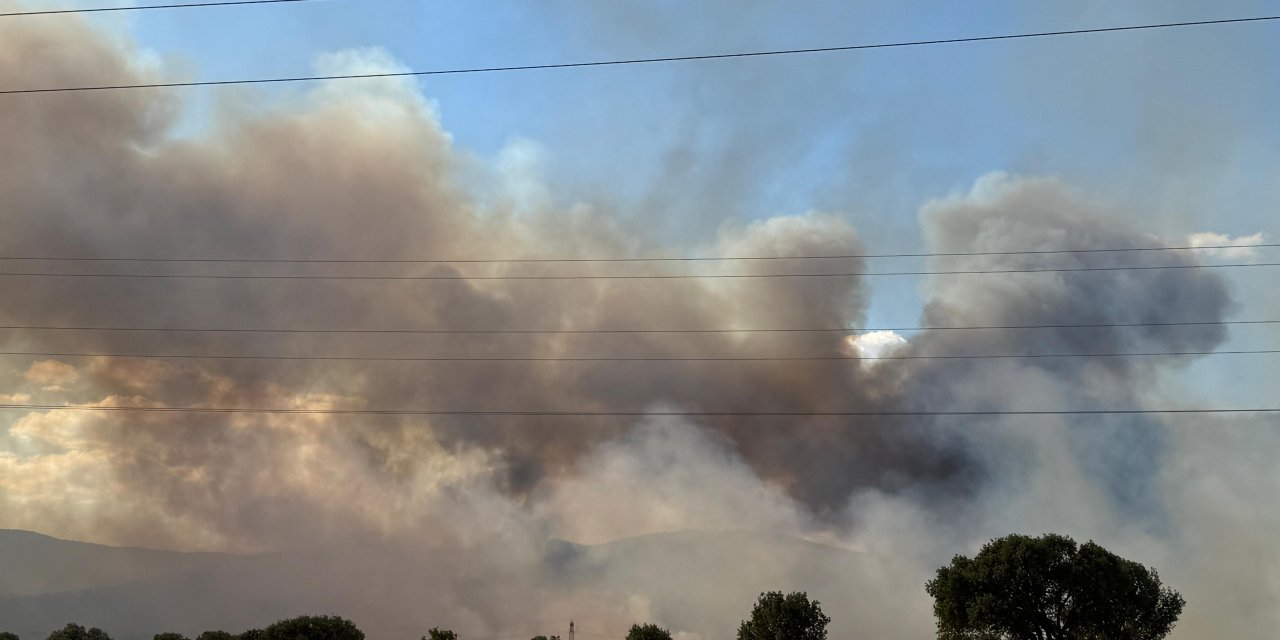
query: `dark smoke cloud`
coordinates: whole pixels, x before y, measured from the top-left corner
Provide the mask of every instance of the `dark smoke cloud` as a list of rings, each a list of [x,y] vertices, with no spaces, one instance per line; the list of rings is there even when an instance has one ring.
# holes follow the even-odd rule
[[[83,256],[287,256],[303,258],[545,256],[634,256],[633,234],[595,210],[518,210],[501,206],[502,198],[477,198],[464,183],[467,160],[454,150],[429,106],[407,85],[393,81],[320,86],[302,97],[265,109],[223,109],[205,135],[178,141],[165,134],[178,96],[144,92],[19,97],[7,120],[13,155],[46,159],[22,166],[15,186],[0,196],[13,215],[5,235],[5,250]],[[287,327],[594,328],[851,326],[863,321],[867,289],[855,278],[704,281],[432,282],[7,280],[5,319],[13,323],[144,326]],[[828,410],[896,404],[855,364],[700,363],[464,364],[459,365],[94,361],[68,399],[83,402],[116,395],[154,403],[248,406],[317,401],[345,406],[640,411],[658,404],[694,410]],[[94,424],[97,442],[137,454],[115,459],[116,481],[215,524],[220,533],[256,542],[317,506],[306,502],[262,510],[250,498],[227,510],[227,495],[256,495],[241,485],[244,468],[268,470],[304,436],[275,432],[274,419],[248,418],[239,430],[216,418],[78,417]],[[492,338],[239,337],[215,342],[198,336],[28,334],[13,339],[30,347],[114,351],[146,349],[295,353],[313,352],[464,355],[743,355],[763,353],[833,355],[845,348],[838,336],[523,336]],[[726,421],[710,425],[726,434],[759,471],[817,507],[837,508],[854,487],[879,484],[887,467],[906,480],[945,481],[966,464],[957,454],[914,442],[888,426]],[[342,448],[358,451],[370,474],[394,482],[419,444],[483,451],[497,460],[505,490],[520,495],[574,461],[586,448],[627,428],[621,420],[378,420],[344,418],[320,421]],[[709,249],[724,256],[862,252],[854,231],[833,215],[774,218],[721,231]],[[73,22],[62,30],[20,30],[9,46],[20,52],[76,43],[115,67],[35,74],[23,55],[1,73],[16,87],[42,81],[136,83],[155,78],[130,69],[127,54]],[[428,275],[676,272],[677,267],[624,265],[434,265],[411,270]],[[246,272],[236,265],[121,265],[113,268],[167,272]],[[376,54],[352,53],[329,60],[336,65],[385,64]],[[766,273],[778,264],[706,266],[710,270]],[[268,266],[272,273],[333,273],[334,267]],[[188,470],[202,474],[192,485],[170,481]],[[388,267],[342,268],[343,273],[388,273]],[[860,272],[859,260],[821,267]],[[87,267],[31,263],[36,270]]]

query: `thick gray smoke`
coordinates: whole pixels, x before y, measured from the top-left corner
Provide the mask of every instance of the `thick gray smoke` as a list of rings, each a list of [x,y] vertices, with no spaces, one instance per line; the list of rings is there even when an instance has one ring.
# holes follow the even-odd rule
[[[611,629],[651,617],[703,638],[730,627],[754,589],[808,586],[836,611],[839,636],[918,637],[932,626],[920,586],[933,566],[993,535],[1044,527],[1116,543],[1142,561],[1157,562],[1192,601],[1182,638],[1210,637],[1231,611],[1230,594],[1273,585],[1278,556],[1258,538],[1202,525],[1246,514],[1260,503],[1233,490],[1256,479],[1275,489],[1278,477],[1197,479],[1206,461],[1276,450],[1273,424],[1201,422],[1223,436],[1208,446],[1189,419],[729,418],[690,422],[627,419],[155,414],[9,413],[0,440],[0,525],[92,541],[193,550],[348,549],[329,561],[352,589],[368,585],[380,606],[362,610],[387,637],[436,624],[424,611],[480,633],[523,632],[528,619],[555,620],[592,606]],[[177,136],[182,96],[160,90],[9,96],[0,101],[0,140],[9,161],[0,176],[0,255],[376,259],[857,254],[869,249],[840,215],[815,213],[764,219],[675,246],[596,205],[553,208],[534,177],[457,151],[430,103],[409,83],[382,80],[323,84],[259,104],[254,94],[226,94],[198,133]],[[1163,389],[1161,373],[1185,362],[1178,359],[1056,359],[987,361],[428,363],[171,360],[97,357],[4,359],[0,397],[11,403],[274,407],[624,411],[929,411],[1171,406],[1179,399]],[[863,277],[698,280],[392,281],[126,279],[0,277],[0,324],[128,327],[533,329],[862,327],[873,280]],[[858,352],[856,343],[839,334],[417,335],[4,331],[5,350],[492,357],[838,355]],[[941,276],[928,280],[923,324],[939,326],[1127,323],[1224,320],[1233,302],[1218,274],[1185,270]],[[1147,245],[1162,240],[1128,227],[1056,180],[990,175],[968,192],[926,205],[920,221],[931,250],[953,252]],[[688,577],[686,592],[643,596],[636,585],[664,586],[645,570],[645,550],[546,555],[549,538],[591,543],[685,529],[740,530],[817,542],[865,553],[840,576],[810,548],[779,545],[778,557],[734,568],[721,579]],[[371,265],[8,263],[11,271],[489,276],[546,274],[865,272],[862,260],[811,265],[762,262],[717,265],[557,264]],[[130,84],[161,79],[126,46],[70,19],[33,28],[9,25],[0,46],[0,86]],[[1210,350],[1226,338],[1222,326],[918,333],[894,351],[905,355]],[[1108,256],[1050,255],[937,260],[938,270],[1108,265]],[[395,583],[396,553],[366,551],[373,545],[431,558],[408,566],[451,578],[441,583]],[[368,51],[336,54],[321,61],[326,71],[389,68],[386,56]],[[1180,550],[1228,545],[1259,557],[1250,564],[1228,550],[1177,568]],[[1241,637],[1264,628],[1266,614],[1253,610],[1234,628]],[[1155,263],[1193,264],[1197,255],[1141,257]],[[1262,531],[1277,530],[1274,510],[1255,514]]]

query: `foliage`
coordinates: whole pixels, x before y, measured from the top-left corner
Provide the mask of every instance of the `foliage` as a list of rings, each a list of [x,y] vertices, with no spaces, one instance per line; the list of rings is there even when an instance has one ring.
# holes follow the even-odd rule
[[[626,640],[673,640],[669,630],[661,628],[655,624],[633,624],[626,637]]]
[[[266,640],[266,632],[262,629],[250,629],[240,633],[236,636],[237,640]]]
[[[560,640],[560,636],[556,635],[548,636],[539,635],[530,640]]]
[[[154,635],[153,640],[191,640],[183,635],[175,632],[165,632]]]
[[[426,636],[422,636],[421,640],[458,640],[458,634],[451,630],[435,628],[431,628]]]
[[[98,628],[94,627],[87,630],[83,626],[73,623],[69,623],[64,627],[51,633],[48,640],[110,640],[110,638],[105,632]]]
[[[0,632],[0,640],[20,640],[19,636],[13,633],[9,632]]]
[[[364,633],[357,628],[352,621],[337,616],[323,615],[321,616],[301,616],[276,622],[262,630],[262,637],[266,640],[364,640]]]
[[[1079,546],[1070,538],[1053,533],[1036,538],[1014,534],[985,544],[973,559],[957,555],[948,566],[938,568],[937,577],[926,584],[926,590],[934,598],[939,640],[1019,640],[1027,637],[1048,640],[1159,640],[1169,634],[1185,603],[1178,593],[1162,586],[1156,571],[1114,555],[1091,541]]]
[[[235,640],[236,636],[228,632],[220,630],[203,631],[195,640]]]
[[[794,592],[785,596],[780,592],[769,592],[761,594],[752,611],[750,619],[742,622],[738,631],[737,640],[776,640],[780,638],[788,640],[825,640],[827,636],[826,627],[831,620],[823,613],[819,601],[810,602],[805,592]]]

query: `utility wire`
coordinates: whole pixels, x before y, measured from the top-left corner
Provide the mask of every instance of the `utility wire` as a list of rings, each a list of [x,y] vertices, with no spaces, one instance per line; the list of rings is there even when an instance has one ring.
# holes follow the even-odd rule
[[[477,276],[473,275],[291,275],[236,274],[104,273],[14,272],[0,272],[0,277],[80,278],[243,280],[333,280],[356,281],[477,281],[588,280],[668,280],[715,279],[817,278],[938,275],[959,275],[1031,273],[1099,272],[1191,269],[1273,267],[1280,263],[1231,263],[1202,265],[1196,264],[1133,266],[951,270],[932,270],[869,272],[731,274],[690,274],[530,275]]]
[[[1231,350],[1223,351],[1133,352],[1107,353],[971,354],[854,356],[652,356],[618,357],[596,356],[501,357],[407,356],[326,356],[176,354],[160,353],[144,354],[128,353],[0,351],[0,356],[81,357],[153,359],[296,361],[437,362],[737,362],[828,361],[939,360],[1069,358],[1171,357],[1180,356],[1245,355],[1280,354],[1280,350]]]
[[[1229,244],[1217,245],[1076,249],[962,252],[855,254],[768,256],[692,257],[566,258],[464,259],[296,259],[118,257],[14,256],[0,256],[0,260],[20,261],[179,263],[368,264],[506,264],[529,263],[619,263],[642,262],[700,262],[847,259],[1033,255],[1194,250],[1249,249],[1280,247],[1280,242],[1246,245]]]
[[[159,9],[201,8],[243,5],[257,5],[291,3],[313,2],[318,0],[222,0],[183,4],[168,4],[90,8],[27,11],[0,13],[0,18],[10,17],[88,13],[150,10]]]
[[[1126,26],[1034,32],[985,36],[952,38],[781,50],[766,50],[730,53],[607,60],[564,63],[458,68],[416,71],[222,80],[39,88],[29,88],[0,90],[0,95],[7,95],[137,89],[260,84],[359,79],[433,76],[630,65],[794,55],[980,42],[1074,35],[1214,25],[1240,24],[1280,20],[1280,15],[1255,17],[1132,25]]]
[[[421,329],[399,328],[392,329],[292,328],[136,327],[98,326],[0,325],[1,330],[77,331],[171,333],[254,333],[277,334],[338,334],[499,335],[624,334],[736,334],[759,333],[863,333],[883,331],[903,332],[969,330],[1019,330],[1182,327],[1224,325],[1269,325],[1280,324],[1280,319],[1260,319],[1254,320],[1177,321],[1173,322],[1012,325],[988,325],[913,327],[831,328],[735,328],[677,329],[669,328],[651,329],[629,328],[581,329]]]
[[[699,417],[897,417],[1100,415],[1280,413],[1280,408],[1150,409],[1048,410],[913,411],[582,411],[518,410],[354,409],[309,409],[278,407],[195,407],[65,405],[0,403],[0,409],[15,410],[61,410],[115,412],[243,414],[359,415],[430,416],[464,416],[579,417],[639,417],[660,416]]]

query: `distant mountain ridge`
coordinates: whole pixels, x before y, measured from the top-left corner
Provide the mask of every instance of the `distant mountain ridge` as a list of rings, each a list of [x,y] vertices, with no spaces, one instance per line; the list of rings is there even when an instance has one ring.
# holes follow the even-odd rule
[[[127,547],[118,547],[64,540],[29,531],[0,528],[0,557],[3,561],[3,568],[0,572],[0,596],[25,596],[64,592],[154,579],[180,572],[204,568],[230,556],[216,553],[187,553]]]

